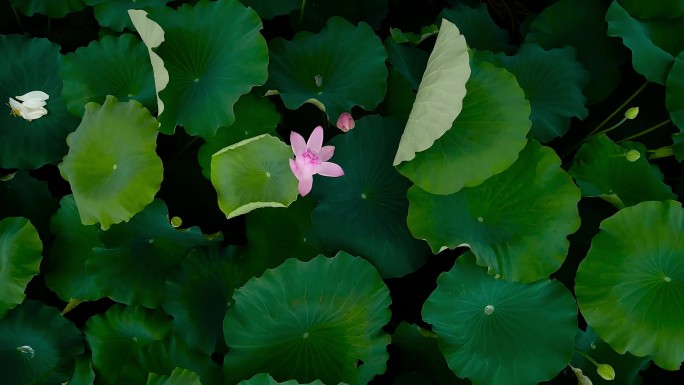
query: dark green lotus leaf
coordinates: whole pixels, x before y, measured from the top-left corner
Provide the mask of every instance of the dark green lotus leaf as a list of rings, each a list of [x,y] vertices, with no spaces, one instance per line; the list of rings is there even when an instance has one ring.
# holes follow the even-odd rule
[[[312,196],[320,202],[312,214],[313,228],[323,243],[333,251],[343,250],[367,259],[378,269],[383,277],[399,277],[415,271],[425,262],[428,251],[426,244],[413,238],[406,224],[408,205],[405,192],[411,184],[391,166],[402,131],[398,120],[376,116],[369,116],[359,120],[352,131],[332,139],[329,144],[335,146],[335,154],[332,161],[340,165],[345,172],[344,176],[337,178],[319,178],[314,181]]]
[[[577,271],[575,290],[580,309],[588,324],[596,331],[597,335],[619,353],[629,352],[636,356],[650,355],[657,365],[668,370],[678,370],[684,358],[684,330],[681,326],[684,311],[681,300],[684,296],[684,238],[680,236],[684,230],[684,212],[680,203],[675,201],[655,202],[649,201],[625,208],[601,223],[600,231],[593,239],[591,248]]]
[[[262,19],[270,20],[277,16],[289,14],[292,11],[299,8],[302,4],[301,0],[279,0],[275,1],[271,0],[240,0],[242,3],[255,9]]]
[[[183,126],[190,135],[212,136],[219,127],[231,125],[234,121],[233,106],[240,96],[249,92],[253,86],[263,84],[267,77],[268,57],[266,41],[260,33],[262,23],[255,11],[242,5],[238,0],[211,1],[202,0],[193,5],[185,4],[176,10],[163,8],[150,12],[149,17],[160,25],[164,32],[164,42],[153,51],[162,58],[169,77],[169,84],[158,94],[164,104],[164,110],[159,116],[161,132],[169,134],[174,132],[176,125]]]
[[[250,212],[246,216],[246,222],[248,245],[245,257],[241,262],[240,267],[248,276],[259,276],[267,269],[275,268],[289,258],[296,258],[303,261],[307,261],[320,254],[328,254],[328,250],[316,234],[311,220],[312,212],[316,206],[317,202],[309,197],[301,197],[286,208],[267,208]]]
[[[676,59],[668,75],[666,83],[666,106],[673,123],[679,128],[680,132],[684,132],[684,53],[682,51]]]
[[[557,49],[545,50],[537,44],[529,43],[520,46],[517,53],[513,56],[507,56],[502,53],[496,55],[493,64],[503,67],[514,75],[525,94],[526,99],[530,101],[532,126],[530,136],[544,143],[565,134],[570,127],[570,120],[574,117],[582,119],[587,117],[588,111],[585,105],[586,99],[581,90],[589,84],[590,74],[581,63],[575,59],[576,53],[573,47],[568,46]]]
[[[297,186],[297,180],[290,168],[288,160],[292,157],[292,149],[280,140],[268,134],[263,134],[226,147],[212,156],[211,167],[211,181],[217,192],[219,206],[228,219],[247,213],[258,208],[271,207],[286,207],[296,199],[298,193]]]
[[[59,209],[50,222],[51,231],[56,237],[53,242],[42,269],[47,286],[63,300],[67,302],[73,299],[96,300],[105,296],[94,280],[92,275],[88,274],[85,268],[86,261],[92,253],[94,248],[104,247],[99,237],[100,230],[98,226],[92,225],[88,226],[82,225],[73,195],[68,195],[62,198]]]
[[[619,0],[620,5],[630,13],[630,14],[642,19],[657,18],[672,18],[684,16],[684,3],[680,0],[653,0],[648,2],[644,2],[639,0]]]
[[[456,377],[449,368],[445,359],[438,347],[436,334],[419,326],[402,322],[397,328],[392,336],[392,345],[398,352],[400,363],[401,372],[400,377],[407,377],[406,374],[415,373],[419,374],[427,378],[425,384],[444,385],[469,385],[471,381]]]
[[[127,12],[130,9],[134,9],[150,11],[150,10],[163,7],[171,0],[83,0],[88,5],[94,7],[94,14],[100,26],[110,28],[120,33],[124,28],[135,30]],[[146,54],[142,55],[143,59]],[[138,59],[137,56],[132,58]]]
[[[95,374],[92,367],[92,362],[90,357],[81,355],[75,359],[75,364],[74,371],[72,376],[69,380],[67,384],[70,385],[93,385],[95,380]]]
[[[76,119],[70,115],[60,97],[62,90],[62,83],[58,74],[63,59],[60,53],[60,46],[45,39],[31,38],[18,35],[0,35],[0,73],[0,93],[4,109],[0,114],[0,168],[18,168],[35,169],[47,164],[59,161],[67,151],[65,140],[68,133],[74,130],[78,123]],[[10,114],[10,108],[5,105],[10,97],[18,96],[34,90],[43,91],[50,96],[45,107],[49,113],[39,118],[31,121]]]
[[[293,24],[302,30],[318,31],[324,27],[326,23],[331,17],[337,16],[357,25],[361,22],[366,22],[376,30],[381,28],[381,23],[387,14],[389,0],[347,0],[343,1],[335,0],[318,0],[314,1],[306,1],[302,10]]]
[[[57,210],[58,204],[58,200],[51,195],[46,182],[40,181],[33,178],[24,170],[19,170],[6,178],[0,178],[0,213],[0,218],[16,217],[20,216],[29,219],[38,231],[44,243],[50,238],[49,223],[49,217]]]
[[[395,69],[404,76],[414,90],[418,89],[428,61],[429,54],[418,48],[400,44],[393,39],[388,37],[384,43],[390,62]]]
[[[174,328],[177,334],[186,341],[189,346],[207,355],[211,355],[215,350],[218,342],[222,337],[222,322],[232,296],[233,289],[241,283],[242,275],[235,262],[230,259],[228,254],[219,252],[217,248],[199,248],[191,251],[178,268],[171,272],[166,280],[166,297],[163,304],[164,310],[174,318]]]
[[[584,91],[590,104],[595,104],[605,99],[617,86],[620,80],[620,64],[627,60],[626,50],[622,46],[619,40],[607,37],[607,24],[604,18],[607,7],[604,2],[592,0],[561,0],[544,9],[540,14],[531,24],[524,41],[537,43],[546,49],[561,48],[570,45],[577,51],[577,58],[591,73],[591,81]]]
[[[225,379],[232,383],[266,371],[279,381],[294,379],[300,382],[309,382],[318,379],[327,384],[336,384],[343,381],[353,385],[366,383],[386,369],[388,337],[381,328],[390,320],[389,291],[373,266],[361,258],[341,252],[332,258],[319,256],[307,262],[290,259],[276,269],[268,270],[260,278],[253,278],[234,292],[234,305],[229,308],[224,323],[224,331],[226,342],[230,349],[224,360]]]
[[[172,332],[167,335],[163,340],[153,342],[143,355],[140,355],[139,366],[142,369],[139,378],[145,378],[144,373],[171,374],[174,369],[178,367],[187,369],[199,375],[202,384],[213,385],[224,384],[223,378],[222,367],[215,364],[212,360],[210,356],[199,352],[189,347],[177,334]]]
[[[175,368],[170,375],[161,375],[153,373],[150,373],[148,377],[147,385],[202,385],[198,374],[187,369]]]
[[[543,280],[527,284],[511,282],[495,278],[476,265],[474,256],[468,253],[459,258],[451,270],[439,276],[436,289],[427,300],[422,311],[424,321],[433,325],[433,331],[437,334],[439,346],[450,368],[457,376],[470,378],[475,384],[504,385],[522,385],[533,384],[553,378],[568,364],[574,349],[574,339],[577,328],[577,306],[571,294],[559,281]]]
[[[165,296],[165,281],[168,274],[179,266],[181,262],[193,248],[205,245],[221,240],[221,233],[205,236],[197,226],[187,229],[176,229],[170,224],[167,207],[162,200],[155,200],[129,222],[113,226],[110,230],[100,234],[105,248],[95,248],[86,260],[86,272],[106,295],[118,302],[155,308],[161,305]]]
[[[70,13],[82,10],[85,6],[83,0],[61,0],[57,1],[51,0],[10,0],[11,5],[16,8],[21,12],[29,17],[35,14],[43,14],[55,18],[61,18]]]
[[[148,354],[151,346],[157,341],[161,341],[170,333],[172,326],[172,319],[160,310],[151,310],[136,306],[127,306],[116,304],[105,313],[96,315],[88,319],[85,325],[85,337],[92,351],[92,363],[99,384],[108,385],[122,384],[133,385],[145,385],[147,372],[142,362]]]
[[[645,201],[675,199],[676,195],[672,193],[670,186],[663,182],[663,175],[655,165],[650,164],[647,158],[646,148],[643,144],[634,142],[624,142],[618,145],[605,135],[594,135],[577,151],[573,165],[569,171],[581,190],[583,196],[599,197],[613,204],[619,209]],[[638,159],[631,162],[626,155],[631,151],[638,151],[640,155]]]
[[[296,380],[291,380],[280,382],[273,379],[269,374],[265,373],[261,373],[253,376],[252,378],[239,382],[238,385],[300,385]],[[315,380],[307,384],[301,384],[301,385],[326,385],[319,380]],[[347,385],[343,383],[339,383],[339,385]]]
[[[370,26],[364,23],[355,26],[340,17],[332,17],[328,22],[327,27],[315,35],[308,32],[300,32],[290,42],[278,37],[269,42],[270,58],[269,71],[270,75],[266,87],[273,92],[279,93],[286,107],[290,109],[297,109],[305,103],[312,103],[325,112],[329,120],[336,122],[341,113],[351,111],[352,107],[359,106],[368,111],[373,110],[383,99],[386,89],[387,68],[385,62],[387,55],[382,43]]]
[[[69,152],[58,167],[64,179],[69,181],[83,225],[100,223],[101,229],[106,230],[113,224],[127,221],[151,202],[160,187],[163,176],[163,168],[161,160],[155,151],[158,126],[157,122],[141,104],[134,100],[123,103],[118,102],[115,97],[108,95],[103,105],[88,102],[83,119],[75,132],[68,136]]]
[[[469,247],[477,258],[478,264],[488,267],[492,272],[512,281],[531,282],[547,277],[561,266],[568,251],[569,244],[567,236],[579,229],[580,221],[577,205],[581,194],[570,177],[560,166],[561,162],[553,150],[530,140],[517,162],[504,172],[494,176],[478,186],[464,189],[454,194],[443,196],[430,194],[415,186],[407,191],[410,204],[407,222],[414,236],[420,239],[426,239],[435,254],[444,248]]]
[[[591,357],[592,359],[600,364],[608,364],[612,366],[615,371],[615,381],[606,380],[596,373],[597,367],[584,356],[576,352],[571,361],[572,366],[582,369],[584,375],[590,378],[594,385],[611,385],[617,382],[626,385],[638,385],[642,382],[638,372],[645,369],[650,361],[650,357],[636,357],[628,353],[623,354],[619,354],[612,349],[607,343],[599,338],[589,325],[586,331],[579,330],[575,341],[576,349]]]
[[[391,37],[395,42],[400,43],[406,43],[410,45],[417,45],[421,43],[426,39],[438,33],[439,27],[434,24],[430,24],[432,25],[422,27],[419,33],[408,32],[404,32],[397,28],[390,28],[390,33]]]
[[[84,352],[83,338],[76,326],[62,316],[58,309],[47,306],[37,301],[29,300],[8,312],[4,318],[0,317],[0,370],[3,374],[2,383],[8,385],[24,385],[37,383],[46,377],[59,372],[59,368],[72,362],[74,358]],[[62,383],[69,378],[70,374],[61,374],[53,377],[56,383]]]
[[[402,124],[406,124],[416,98],[416,92],[412,90],[411,86],[405,78],[395,68],[390,68],[389,74],[387,82],[388,90],[382,105],[378,109],[383,116],[391,116],[399,118]]]
[[[668,19],[660,19],[640,20],[629,14],[617,1],[613,1],[606,14],[605,18],[608,23],[608,36],[621,37],[624,45],[632,51],[632,65],[637,72],[643,75],[647,80],[661,84],[665,84],[668,73],[677,55],[684,50],[684,39],[680,32],[684,27],[684,17]]]
[[[37,231],[28,219],[20,217],[13,217],[0,220],[0,319],[9,311],[22,302],[25,297],[24,290],[33,277],[39,273],[39,268],[42,258],[42,244]]]
[[[514,46],[510,45],[510,38],[508,32],[498,27],[489,14],[486,3],[480,3],[477,8],[472,8],[467,5],[460,3],[456,3],[450,9],[445,9],[441,12],[440,17],[448,20],[456,25],[465,37],[469,47],[479,50],[487,50],[495,52],[510,52],[514,50]]]
[[[147,47],[136,37],[130,34],[124,34],[118,37],[106,36],[99,41],[95,41],[65,56],[60,75],[64,82],[62,95],[71,114],[78,116],[83,116],[85,106],[88,102],[103,103],[109,94],[124,102],[134,98],[151,111],[156,111],[157,107],[152,68],[147,53]]]
[[[680,132],[672,135],[673,144],[672,148],[675,158],[681,163],[684,159],[684,132]]]
[[[262,134],[275,134],[275,128],[280,119],[280,116],[272,103],[266,99],[258,97],[250,93],[241,97],[235,105],[235,122],[231,126],[219,128],[214,136],[205,138],[205,143],[199,148],[198,155],[198,161],[202,169],[203,175],[210,180],[211,172],[211,158],[213,154],[226,147]]]
[[[433,146],[422,152],[416,153],[414,160],[400,164],[397,169],[422,189],[434,194],[451,194],[465,187],[477,186],[488,178],[505,170],[513,164],[527,141],[526,136],[531,126],[530,117],[530,105],[512,73],[486,62],[471,60],[471,76],[466,85],[467,92],[463,102],[463,109],[447,132],[434,142]]]

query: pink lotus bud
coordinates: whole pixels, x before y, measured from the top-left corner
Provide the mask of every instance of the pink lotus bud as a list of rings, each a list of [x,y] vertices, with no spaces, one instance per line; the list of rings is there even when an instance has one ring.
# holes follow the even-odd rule
[[[336,125],[338,128],[344,132],[346,132],[355,127],[355,122],[353,118],[350,113],[346,112],[343,112],[339,117]]]

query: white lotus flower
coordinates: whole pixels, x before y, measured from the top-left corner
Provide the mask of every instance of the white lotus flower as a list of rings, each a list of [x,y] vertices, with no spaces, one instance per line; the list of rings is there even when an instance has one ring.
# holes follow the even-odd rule
[[[20,96],[16,96],[16,100],[10,97],[9,100],[9,105],[11,109],[11,115],[20,116],[29,121],[40,118],[48,113],[45,107],[47,98],[49,100],[49,95],[41,91],[32,91]]]

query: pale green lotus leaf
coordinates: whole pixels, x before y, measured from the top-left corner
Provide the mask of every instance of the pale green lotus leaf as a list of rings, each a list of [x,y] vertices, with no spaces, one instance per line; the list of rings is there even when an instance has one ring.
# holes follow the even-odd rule
[[[134,99],[122,104],[114,97],[109,95],[102,106],[92,102],[87,104],[84,117],[76,131],[67,137],[69,152],[59,166],[60,174],[70,183],[83,225],[89,225],[99,223],[104,231],[113,224],[128,220],[151,202],[160,187],[163,176],[163,168],[161,159],[156,153],[156,141],[158,133],[158,124],[147,109]]]
[[[466,83],[471,73],[466,41],[455,25],[443,19],[435,46],[428,60],[427,67],[423,75],[414,104],[393,162],[395,166],[403,162],[413,160],[418,152],[423,151],[431,147],[435,141],[441,137],[450,129],[452,124],[461,111],[466,91]]]
[[[213,155],[211,165],[211,180],[217,192],[219,206],[228,219],[238,216],[262,207],[286,207],[296,199],[298,193],[297,186],[297,180],[290,169],[289,160],[292,156],[292,149],[277,138],[264,134],[253,138],[247,139],[225,148]]]

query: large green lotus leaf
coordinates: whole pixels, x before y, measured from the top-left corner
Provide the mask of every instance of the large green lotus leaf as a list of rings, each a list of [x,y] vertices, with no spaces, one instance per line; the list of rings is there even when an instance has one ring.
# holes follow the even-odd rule
[[[590,104],[595,104],[605,99],[618,86],[620,79],[620,65],[627,59],[625,51],[618,40],[607,36],[607,25],[604,19],[607,7],[602,1],[590,0],[561,0],[544,9],[540,14],[531,24],[524,41],[537,43],[546,49],[561,48],[569,45],[577,50],[577,58],[591,73],[591,81],[584,91]]]
[[[672,18],[684,16],[684,3],[680,0],[653,0],[648,2],[644,2],[639,0],[619,0],[620,5],[630,13],[630,14],[642,19],[659,18]]]
[[[78,116],[83,116],[85,104],[89,102],[103,103],[107,95],[113,95],[123,102],[133,99],[138,101],[151,111],[155,111],[157,106],[152,69],[147,53],[147,47],[137,38],[130,34],[124,34],[118,37],[106,36],[99,41],[95,41],[65,56],[60,75],[64,82],[62,95],[71,114]]]
[[[261,373],[253,376],[252,378],[239,382],[238,385],[326,385],[319,380],[315,380],[307,384],[301,384],[295,380],[291,380],[280,382],[273,379],[269,374],[265,373]],[[344,383],[340,383],[337,385],[345,385]]]
[[[657,365],[668,370],[678,370],[684,358],[684,329],[680,326],[684,315],[681,300],[684,296],[684,238],[680,236],[684,229],[684,212],[680,203],[675,201],[657,202],[649,201],[625,208],[601,223],[600,232],[594,237],[590,250],[578,268],[575,290],[580,309],[587,322],[601,338],[621,355],[627,351],[637,356],[651,355]]]
[[[445,359],[438,347],[437,338],[436,334],[419,326],[402,322],[397,328],[392,336],[392,345],[398,352],[401,370],[400,377],[406,378],[407,374],[414,373],[419,374],[427,378],[425,384],[444,385],[469,385],[471,381],[456,377],[449,368]]]
[[[242,3],[255,9],[261,18],[269,20],[277,16],[289,14],[292,11],[299,8],[302,4],[301,0],[240,0]]]
[[[79,213],[72,195],[66,195],[60,202],[60,208],[50,221],[50,228],[55,237],[50,250],[43,264],[42,272],[45,278],[46,285],[62,299],[67,302],[73,299],[96,300],[105,296],[95,282],[92,275],[88,274],[85,268],[86,261],[91,254],[94,248],[103,247],[99,237],[100,229],[94,225],[86,226],[81,224]]]
[[[6,177],[0,177],[0,218],[16,217],[20,216],[29,219],[36,228],[41,236],[42,241],[46,241],[50,239],[49,222],[50,216],[57,210],[58,204],[58,200],[52,196],[48,188],[48,183],[32,178],[26,170],[18,170],[17,172]]]
[[[297,109],[305,103],[312,103],[325,112],[329,120],[335,122],[342,113],[351,111],[352,107],[359,106],[368,111],[373,110],[383,99],[386,89],[387,68],[385,62],[387,55],[381,41],[375,34],[371,27],[364,23],[355,26],[340,17],[332,17],[325,28],[319,33],[299,32],[291,42],[278,37],[269,42],[270,57],[269,72],[269,79],[266,85],[270,94],[279,93],[287,109]]]
[[[230,349],[225,358],[224,365],[226,380],[233,382],[267,371],[278,381],[293,379],[304,383],[318,379],[327,384],[336,384],[343,381],[353,385],[366,383],[376,375],[385,371],[388,354],[386,348],[389,341],[382,328],[390,319],[390,302],[389,291],[373,266],[361,258],[341,252],[332,258],[319,256],[307,262],[290,259],[276,269],[268,270],[260,278],[253,278],[234,292],[234,305],[229,308],[224,323],[224,331],[226,342]]]
[[[25,299],[24,290],[33,277],[39,273],[39,268],[42,258],[42,244],[37,231],[28,219],[20,217],[13,217],[0,220],[0,319],[9,311]]]
[[[154,373],[150,373],[148,377],[147,385],[202,385],[198,374],[187,369],[179,368],[175,368],[170,375],[161,375]]]
[[[200,380],[202,384],[211,385],[215,385],[224,384],[223,378],[222,367],[215,364],[212,360],[210,356],[199,352],[191,348],[175,333],[169,333],[163,340],[153,342],[147,350],[142,354],[138,356],[137,367],[139,371],[137,378],[144,378],[144,374],[148,373],[165,374],[171,374],[176,367],[185,368],[199,375]]]
[[[154,342],[163,340],[170,333],[172,326],[172,319],[160,310],[155,311],[135,306],[126,306],[119,304],[115,304],[104,313],[93,316],[86,321],[85,328],[85,337],[92,351],[92,363],[99,384],[108,385],[122,384],[131,385],[146,385],[146,377],[139,374],[146,372],[142,363]]]
[[[58,309],[47,306],[38,301],[28,300],[9,312],[4,318],[0,317],[0,370],[3,374],[2,382],[6,385],[23,385],[40,383],[45,377],[60,371],[60,367],[69,363],[77,356],[84,352],[83,338],[76,326],[62,316]],[[56,376],[61,378],[55,379],[56,383],[62,383],[69,378],[70,373]]]
[[[529,102],[525,98],[524,93],[511,73],[486,62],[471,60],[472,74],[466,85],[467,93],[463,101],[463,110],[443,136],[436,140],[430,149],[416,154],[415,160],[398,165],[397,169],[422,189],[434,194],[450,194],[458,191],[464,187],[476,186],[492,176],[505,170],[513,164],[527,141],[526,136],[531,127]],[[432,120],[432,114],[427,114],[423,119]]]
[[[163,168],[161,160],[155,151],[158,132],[157,122],[141,104],[134,100],[123,103],[118,102],[115,97],[108,95],[103,105],[88,102],[83,119],[75,132],[68,136],[69,152],[59,167],[60,172],[65,180],[69,181],[83,225],[100,223],[101,229],[106,230],[113,224],[127,221],[151,202],[160,187],[163,176]]]
[[[296,199],[298,193],[297,188],[297,180],[290,169],[288,159],[292,158],[292,149],[280,140],[268,134],[264,134],[253,138],[247,139],[225,148],[213,155],[211,163],[211,181],[217,192],[219,206],[228,219],[251,211],[258,208],[269,207],[286,207]]]
[[[684,132],[684,53],[682,51],[676,59],[668,75],[666,83],[666,106],[673,123],[679,128],[680,132]]]
[[[579,330],[575,340],[576,349],[591,357],[595,362],[611,365],[615,371],[615,382],[604,379],[596,373],[597,366],[582,355],[576,352],[571,361],[572,366],[582,369],[583,373],[591,379],[594,385],[610,385],[616,382],[626,385],[638,385],[642,382],[638,372],[645,369],[650,361],[650,357],[636,357],[628,353],[623,354],[619,354],[612,349],[607,343],[599,338],[589,325],[586,331]]]
[[[663,182],[663,175],[657,167],[649,163],[646,154],[646,147],[640,143],[632,142],[625,142],[618,145],[605,135],[594,135],[578,151],[569,172],[576,181],[582,192],[582,196],[599,197],[613,204],[619,209],[645,201],[675,199],[676,195],[672,193],[670,186]],[[641,155],[637,160],[630,162],[626,156],[629,151],[638,151]]]
[[[193,5],[185,4],[176,10],[167,7],[149,12],[149,17],[163,28],[165,41],[153,51],[162,59],[169,76],[169,85],[158,93],[164,104],[164,112],[159,114],[160,132],[173,133],[177,124],[183,126],[190,135],[212,136],[219,127],[231,125],[234,121],[233,106],[240,96],[250,91],[253,86],[263,84],[267,79],[268,55],[266,41],[260,33],[262,23],[255,11],[242,5],[238,0],[211,1],[202,0]]]
[[[384,44],[387,51],[389,60],[392,65],[409,83],[413,90],[417,90],[419,86],[428,61],[429,55],[424,51],[418,48],[400,44],[393,39],[389,37],[385,40]]]
[[[568,251],[569,244],[567,236],[579,229],[580,221],[577,205],[580,198],[580,192],[568,174],[560,168],[561,162],[553,150],[530,140],[517,162],[504,172],[494,176],[478,186],[464,189],[454,194],[444,196],[430,194],[415,186],[407,191],[410,204],[407,222],[414,236],[428,241],[434,253],[446,248],[469,247],[477,258],[478,264],[488,267],[492,272],[512,281],[531,282],[547,277],[561,266]]]
[[[242,281],[242,275],[235,262],[230,259],[228,254],[219,252],[216,248],[202,248],[192,250],[183,261],[180,266],[170,273],[166,280],[166,297],[163,304],[164,310],[174,317],[174,328],[179,336],[185,340],[189,346],[210,356],[215,350],[217,343],[222,336],[222,321],[225,316],[233,291]]]
[[[73,12],[82,10],[85,6],[83,0],[61,0],[57,1],[51,0],[10,0],[11,5],[29,17],[35,14],[43,14],[55,18],[61,18]]]
[[[551,379],[568,364],[574,349],[574,340],[577,328],[577,306],[570,292],[558,281],[544,280],[527,284],[510,282],[491,276],[483,269],[475,265],[474,258],[470,253],[460,257],[451,270],[439,276],[436,289],[426,301],[422,312],[424,320],[433,325],[433,331],[437,334],[439,346],[453,372],[458,376],[470,378],[475,384],[490,385],[525,385]]]
[[[415,271],[424,263],[429,252],[425,243],[413,238],[406,224],[408,205],[405,192],[411,184],[391,166],[392,159],[401,135],[401,124],[395,119],[372,116],[357,120],[355,129],[330,141],[336,147],[333,161],[341,166],[345,173],[344,177],[315,179],[312,196],[320,202],[312,213],[313,230],[325,245],[334,251],[343,250],[367,259],[378,269],[384,278],[399,277]]]
[[[62,90],[62,83],[58,74],[63,59],[60,53],[60,46],[45,39],[31,38],[18,35],[0,35],[0,69],[0,93],[4,109],[0,114],[0,168],[18,168],[35,169],[49,163],[57,162],[67,151],[65,140],[68,133],[74,130],[77,125],[76,119],[70,115],[60,97]],[[31,121],[10,114],[10,108],[4,105],[10,97],[15,97],[35,90],[43,91],[50,96],[45,107],[49,113],[39,118]]]
[[[510,45],[510,38],[508,32],[498,27],[489,14],[486,3],[482,3],[476,8],[472,8],[465,4],[459,3],[455,3],[452,7],[441,12],[440,17],[445,19],[456,25],[461,32],[465,37],[468,47],[480,50],[487,50],[495,52],[510,52],[514,50],[514,46]]]
[[[221,233],[205,236],[198,227],[175,229],[169,221],[168,210],[162,200],[155,200],[129,222],[113,226],[110,230],[100,234],[105,248],[95,248],[86,261],[86,272],[106,295],[118,302],[155,308],[161,305],[165,296],[165,281],[168,274],[179,266],[181,262],[193,248],[205,245],[221,240]]]
[[[451,128],[452,124],[461,111],[467,87],[466,83],[471,75],[471,68],[465,39],[455,25],[443,19],[434,48],[428,59],[427,65],[420,84],[417,95],[393,162],[395,166],[403,162],[409,161],[415,158],[417,153],[428,149]]]
[[[205,139],[205,143],[200,147],[197,155],[199,164],[202,168],[203,175],[209,180],[211,176],[211,158],[213,154],[226,147],[250,138],[263,134],[275,134],[275,128],[281,118],[274,105],[265,98],[260,98],[251,93],[241,96],[235,106],[235,123],[228,127],[223,127],[219,128],[214,136]]]
[[[72,376],[67,383],[67,385],[94,385],[95,378],[95,374],[92,367],[92,362],[89,356],[82,355],[75,359],[74,371]]]
[[[125,28],[132,30],[134,29],[127,12],[129,9],[144,10],[148,11],[152,9],[164,7],[170,0],[83,0],[88,5],[94,7],[94,14],[100,26],[105,27],[109,27],[115,31],[120,32]]]
[[[328,254],[327,249],[314,230],[311,218],[317,202],[309,197],[301,197],[286,208],[267,208],[250,212],[246,216],[246,232],[248,243],[245,257],[240,264],[241,270],[250,276],[260,276],[266,269],[275,268],[289,258],[296,258],[303,261],[307,261],[320,254]]]
[[[640,20],[630,15],[617,1],[613,1],[606,14],[605,18],[608,23],[608,35],[622,38],[624,45],[632,51],[632,65],[637,72],[643,75],[647,80],[661,84],[665,84],[668,73],[677,55],[684,50],[684,39],[680,32],[684,27],[684,17],[668,19],[658,19]]]
[[[591,76],[581,63],[575,59],[576,51],[570,45],[563,48],[547,50],[534,43],[528,43],[520,46],[517,53],[513,56],[507,56],[502,53],[495,56],[495,60],[493,64],[502,66],[513,74],[517,80],[531,106],[531,116],[532,126],[530,136],[544,143],[565,134],[570,127],[570,120],[574,117],[581,119],[587,118],[588,111],[585,105],[586,99],[582,92],[589,82]]]
[[[672,148],[675,158],[680,162],[684,161],[684,132],[680,132],[672,135],[673,144]]]

